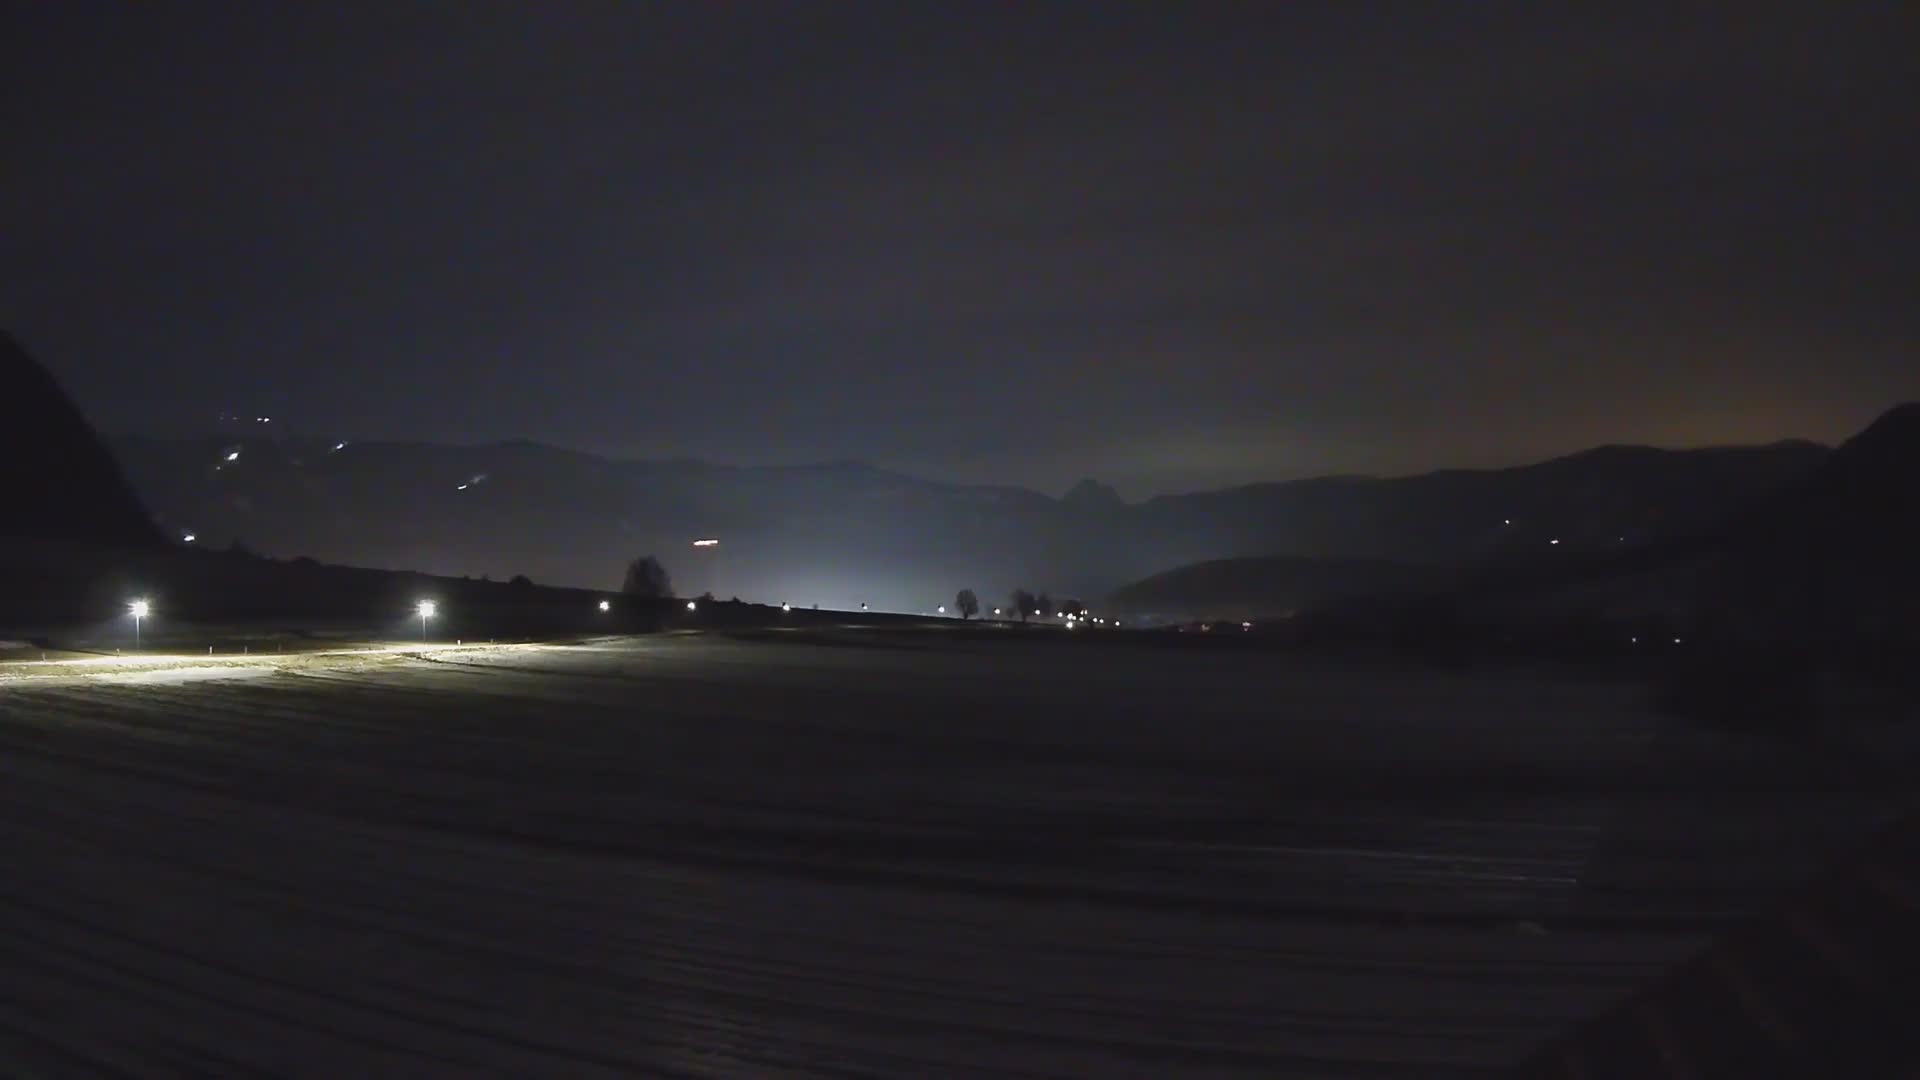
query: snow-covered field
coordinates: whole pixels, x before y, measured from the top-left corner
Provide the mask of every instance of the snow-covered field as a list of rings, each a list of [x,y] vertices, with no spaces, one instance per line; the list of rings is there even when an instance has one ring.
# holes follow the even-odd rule
[[[742,638],[676,635],[586,644],[323,655],[0,677],[0,1061],[7,1074],[119,1071],[153,1074],[835,1076],[1448,1076],[1483,1074],[1617,999],[1898,808],[1898,795],[1802,750],[1708,738],[1653,716],[1637,687],[1540,673],[1462,674],[1312,664],[1267,655],[819,633]]]

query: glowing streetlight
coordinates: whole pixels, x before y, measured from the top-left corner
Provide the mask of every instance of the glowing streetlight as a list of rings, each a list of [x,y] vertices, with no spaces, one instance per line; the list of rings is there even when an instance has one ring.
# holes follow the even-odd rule
[[[597,606],[599,611],[604,613],[610,611],[610,600],[603,599],[599,601]]]
[[[791,611],[791,607],[790,603],[783,602],[781,609],[783,613],[788,613]]]
[[[691,612],[697,610],[697,605],[695,601],[689,600],[686,605],[686,609]]]
[[[693,541],[693,546],[698,547],[712,547],[719,545],[719,540],[714,538],[701,538]]]
[[[228,462],[236,462],[240,455],[240,451],[236,450],[232,450],[227,453],[224,460]]]
[[[996,606],[993,610],[993,615],[997,617],[1001,616],[1002,612],[1002,609]]]
[[[189,531],[183,533],[181,538],[183,543],[192,543],[196,541],[197,537],[195,533]]]
[[[940,605],[937,609],[937,614],[946,614],[946,609],[944,605]]]
[[[142,621],[150,614],[150,604],[145,598],[132,600],[128,606],[128,614],[134,619],[136,636],[136,651],[140,650],[141,629]]]
[[[415,608],[421,622],[421,638],[424,643],[426,639],[428,621],[437,615],[437,603],[429,598],[418,602]]]

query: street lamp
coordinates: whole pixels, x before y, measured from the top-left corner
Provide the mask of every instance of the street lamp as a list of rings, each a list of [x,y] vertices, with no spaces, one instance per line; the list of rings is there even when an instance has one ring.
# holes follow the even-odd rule
[[[686,605],[686,609],[691,612],[697,610],[697,605],[695,601],[689,600]]]
[[[946,609],[944,605],[940,605],[937,609],[937,613],[943,615],[946,613]]]
[[[134,620],[136,635],[136,651],[140,650],[141,628],[142,621],[150,614],[150,604],[145,598],[132,600],[128,606],[128,612]]]
[[[415,608],[421,622],[421,640],[425,642],[427,633],[427,624],[429,620],[437,615],[437,602],[430,600],[420,600]]]
[[[610,600],[603,599],[598,602],[598,610],[604,613],[610,611]]]

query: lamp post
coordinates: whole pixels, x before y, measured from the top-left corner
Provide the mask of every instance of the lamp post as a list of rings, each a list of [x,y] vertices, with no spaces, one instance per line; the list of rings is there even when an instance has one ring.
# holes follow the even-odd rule
[[[427,622],[437,614],[437,603],[432,600],[420,600],[415,608],[421,623],[421,639],[423,643],[427,640]]]
[[[150,614],[150,604],[145,598],[132,601],[128,607],[128,613],[134,618],[136,638],[136,652],[141,649],[141,631],[142,621]]]

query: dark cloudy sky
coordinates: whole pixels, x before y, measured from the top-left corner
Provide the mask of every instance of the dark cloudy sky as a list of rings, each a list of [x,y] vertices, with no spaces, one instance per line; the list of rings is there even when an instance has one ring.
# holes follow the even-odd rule
[[[105,427],[194,427],[224,410],[269,411],[313,433],[471,441],[522,437],[620,454],[782,463],[853,457],[948,478],[1062,487],[1083,474],[1117,482],[1128,495],[1259,478],[1516,462],[1610,440],[1672,444],[1843,436],[1898,399],[1920,397],[1918,32],[1911,5],[1806,5],[1314,4],[518,4],[8,3],[0,313]]]

